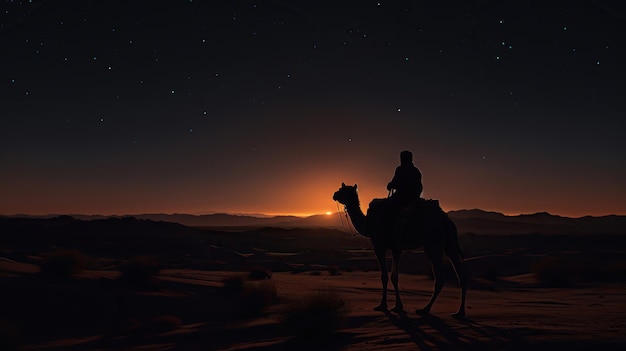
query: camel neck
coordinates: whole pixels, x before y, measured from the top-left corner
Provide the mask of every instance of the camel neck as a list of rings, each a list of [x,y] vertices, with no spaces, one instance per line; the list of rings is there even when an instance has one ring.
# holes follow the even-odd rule
[[[369,234],[367,232],[367,223],[365,214],[362,211],[360,207],[360,203],[358,201],[350,205],[346,205],[346,209],[354,227],[360,234],[369,238]]]

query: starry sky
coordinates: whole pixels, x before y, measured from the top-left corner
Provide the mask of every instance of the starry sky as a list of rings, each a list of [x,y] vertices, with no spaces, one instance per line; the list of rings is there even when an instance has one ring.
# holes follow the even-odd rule
[[[438,199],[445,210],[477,208],[511,214],[546,212],[572,217],[626,213],[626,69],[626,12],[621,1],[598,0],[510,1],[356,1],[196,1],[1,0],[0,25],[0,214],[73,214],[204,213],[220,212],[306,215],[338,210],[331,196],[343,182],[358,185],[363,210],[372,198],[387,196],[386,186],[399,162],[400,150],[412,150],[416,166],[423,172],[424,197]]]

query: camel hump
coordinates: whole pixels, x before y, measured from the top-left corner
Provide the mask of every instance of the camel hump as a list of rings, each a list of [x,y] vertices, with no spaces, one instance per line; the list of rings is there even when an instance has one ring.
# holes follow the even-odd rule
[[[368,215],[372,213],[376,215],[388,215],[397,212],[402,212],[402,208],[416,210],[420,213],[424,214],[427,213],[443,212],[437,199],[426,199],[420,198],[410,203],[406,206],[399,207],[397,203],[392,200],[392,198],[375,198],[370,203],[367,213]]]
[[[419,218],[435,216],[445,213],[439,204],[439,201],[435,199],[425,199],[421,198],[405,206],[399,206],[397,202],[394,202],[392,198],[376,198],[371,201],[368,208],[367,213],[368,218],[376,217],[382,220],[393,220],[391,219],[398,215],[405,216],[416,216]]]
[[[440,214],[445,214],[445,211],[441,208],[438,200],[434,199],[420,199],[414,207],[415,210],[418,216],[426,216],[428,217],[433,216],[437,216]]]
[[[392,204],[389,198],[374,198],[370,203],[367,212],[368,217],[372,212],[375,216],[389,214],[392,210]]]
[[[437,199],[427,199],[423,201],[423,207],[427,209],[433,211],[438,210],[436,211],[442,210]]]

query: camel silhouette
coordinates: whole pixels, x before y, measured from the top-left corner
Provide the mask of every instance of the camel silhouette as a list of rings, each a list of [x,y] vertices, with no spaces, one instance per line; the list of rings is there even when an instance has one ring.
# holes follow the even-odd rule
[[[344,205],[352,223],[357,232],[371,240],[379,264],[382,284],[382,300],[376,310],[387,310],[387,295],[388,275],[386,254],[388,249],[392,252],[392,269],[391,278],[395,291],[395,306],[391,311],[398,312],[403,312],[403,305],[400,297],[398,285],[398,268],[402,250],[423,248],[431,263],[434,276],[434,289],[430,300],[424,308],[416,311],[429,313],[444,284],[443,261],[444,252],[453,265],[462,291],[461,302],[458,311],[452,315],[457,318],[465,316],[465,302],[467,287],[467,280],[462,264],[462,259],[457,240],[457,232],[456,227],[435,200],[422,200],[419,205],[407,211],[403,209],[402,216],[392,205],[390,199],[375,199],[370,202],[366,215],[361,211],[357,190],[357,185],[348,186],[343,183],[340,189],[333,194],[333,199]]]

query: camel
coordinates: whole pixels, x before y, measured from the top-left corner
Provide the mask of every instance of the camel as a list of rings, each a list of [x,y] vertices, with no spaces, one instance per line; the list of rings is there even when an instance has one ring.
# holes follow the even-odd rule
[[[388,275],[386,254],[389,249],[392,254],[392,269],[391,278],[395,291],[395,307],[391,310],[398,313],[403,312],[403,304],[400,297],[398,285],[398,269],[402,250],[423,248],[431,263],[434,276],[434,289],[430,300],[423,309],[416,310],[417,313],[429,313],[444,284],[442,256],[445,254],[453,265],[462,291],[460,307],[453,317],[460,318],[465,316],[465,302],[467,287],[467,280],[462,265],[461,251],[458,245],[456,227],[445,212],[440,208],[436,200],[422,200],[420,206],[409,209],[404,209],[401,216],[392,210],[389,199],[375,199],[370,202],[366,215],[361,211],[357,190],[357,185],[348,186],[343,183],[341,187],[333,196],[333,200],[343,204],[356,231],[363,236],[370,238],[379,264],[382,284],[382,301],[374,310],[387,311],[387,295]]]

